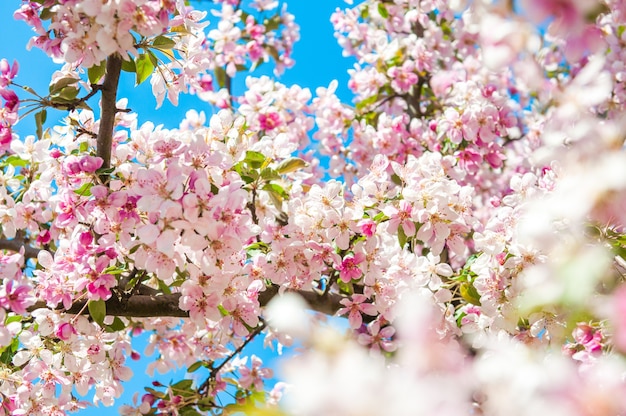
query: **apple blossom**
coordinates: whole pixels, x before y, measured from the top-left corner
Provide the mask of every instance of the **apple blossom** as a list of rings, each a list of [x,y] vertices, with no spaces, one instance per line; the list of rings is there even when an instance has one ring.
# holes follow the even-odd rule
[[[132,374],[125,360],[138,358],[136,335],[148,333],[149,375],[182,368],[195,375],[163,384],[155,380],[140,400],[119,410],[124,414],[254,414],[299,415],[395,414],[623,414],[626,410],[623,394],[625,369],[624,280],[626,178],[624,148],[626,8],[618,0],[524,1],[522,14],[503,3],[421,0],[365,1],[330,16],[339,44],[354,61],[347,83],[355,98],[351,105],[338,96],[338,81],[312,90],[251,73],[240,92],[232,80],[270,60],[276,76],[291,66],[299,29],[282,1],[217,1],[198,10],[180,0],[24,0],[14,16],[33,28],[31,43],[65,66],[52,75],[48,96],[37,95],[17,83],[18,63],[0,62],[0,414],[67,414],[92,404],[113,405]],[[137,85],[150,79],[156,106],[190,92],[212,106],[212,111],[189,111],[176,129],[147,121],[140,125],[130,99],[117,97],[121,71],[133,74]],[[297,337],[304,350],[285,362],[284,379],[265,392],[273,371],[245,348],[258,336],[280,351]],[[19,138],[15,125],[31,108],[36,113],[37,134]],[[348,317],[342,335],[327,326],[320,314]],[[47,107],[67,112],[65,119],[52,129],[45,122]],[[101,111],[91,111],[96,95],[101,99]],[[323,173],[319,156],[330,157]]]

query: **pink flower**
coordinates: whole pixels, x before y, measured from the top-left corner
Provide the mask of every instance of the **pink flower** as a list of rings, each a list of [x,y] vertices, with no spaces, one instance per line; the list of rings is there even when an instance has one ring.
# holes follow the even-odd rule
[[[353,255],[349,255],[344,258],[342,262],[337,268],[340,272],[340,279],[345,283],[347,283],[354,279],[358,279],[362,276],[362,272],[358,265],[364,261],[366,257],[364,253],[358,252]]]
[[[376,316],[378,312],[374,304],[364,302],[368,300],[367,296],[360,294],[354,294],[351,299],[346,298],[341,300],[340,303],[345,306],[345,307],[338,310],[337,314],[340,315],[348,314],[348,320],[351,328],[356,329],[360,328],[362,324],[362,313],[372,316]]]
[[[87,285],[88,294],[88,298],[94,300],[100,300],[98,299],[106,300],[110,298],[112,294],[110,289],[116,285],[117,281],[113,275],[109,274],[101,274],[93,281]]]
[[[55,335],[60,339],[64,341],[65,341],[69,340],[71,336],[77,334],[77,332],[73,325],[67,322],[65,322],[60,324],[55,332]]]
[[[401,67],[395,66],[387,70],[387,74],[391,80],[391,87],[399,93],[403,94],[409,92],[409,91],[413,85],[417,84],[418,80],[418,76],[413,72],[415,68],[414,61],[406,60]]]
[[[367,325],[367,333],[362,333],[358,335],[358,343],[364,346],[368,346],[371,350],[378,351],[382,350],[388,352],[396,351],[397,346],[393,341],[393,337],[395,334],[395,328],[391,326],[387,326],[381,329],[380,328],[380,320],[376,320]]]
[[[93,173],[103,165],[103,161],[100,157],[96,157],[87,155],[82,157],[78,163],[79,163],[80,170],[86,173]]]
[[[388,206],[383,209],[383,213],[389,217],[390,217],[388,230],[391,234],[397,232],[398,226],[401,225],[406,236],[411,236],[415,235],[416,229],[413,217],[413,205],[408,201],[402,199],[399,203],[399,208],[392,206]]]
[[[252,364],[251,368],[244,366],[239,367],[240,378],[239,383],[243,388],[248,389],[253,386],[256,391],[263,391],[263,378],[271,378],[273,375],[273,371],[268,368],[261,368],[262,362],[259,358],[254,355],[251,358]]]
[[[626,354],[626,285],[622,285],[614,292],[613,301],[613,311],[612,315],[614,330],[613,342],[616,348]]]
[[[11,67],[6,59],[2,59],[0,62],[0,89],[8,86],[17,73],[19,68],[17,61],[13,61],[13,66]]]
[[[371,237],[375,234],[377,225],[376,222],[370,219],[363,219],[358,222],[357,225],[360,229],[361,233],[367,236],[367,237]]]
[[[259,114],[259,121],[261,128],[266,131],[270,131],[281,125],[281,121],[280,116],[277,112],[270,112],[266,114]]]
[[[30,293],[31,288],[28,286],[19,284],[13,280],[9,280],[4,285],[0,287],[0,307],[18,314],[26,314],[26,310],[30,305],[34,304],[34,300]]]

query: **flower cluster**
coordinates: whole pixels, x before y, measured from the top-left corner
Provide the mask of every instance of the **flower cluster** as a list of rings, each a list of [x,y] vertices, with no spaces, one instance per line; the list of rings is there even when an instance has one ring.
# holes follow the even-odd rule
[[[184,17],[185,9],[179,10],[180,2],[169,0],[124,1],[120,2],[109,1],[105,2],[97,1],[60,0],[41,2],[30,1],[24,3],[14,15],[16,19],[23,20],[32,27],[36,34],[31,40],[29,45],[39,47],[53,59],[83,66],[88,68],[99,64],[110,55],[117,53],[124,57],[128,54],[137,55],[137,46],[133,32],[142,37],[150,37],[162,34],[171,26],[184,23],[180,17],[172,19],[171,15],[177,12]]]
[[[133,336],[148,332],[149,375],[184,368],[195,375],[166,386],[157,381],[122,414],[255,413],[256,405],[301,415],[388,414],[625,414],[624,395],[626,235],[626,157],[624,151],[624,8],[620,1],[608,0],[597,10],[590,0],[524,1],[527,17],[539,24],[552,14],[544,33],[503,5],[426,0],[366,1],[331,16],[340,46],[357,60],[348,85],[356,98],[350,107],[337,96],[337,81],[315,91],[282,84],[267,76],[246,78],[245,91],[237,96],[231,87],[236,74],[274,58],[277,72],[292,65],[292,48],[299,35],[292,16],[274,0],[253,0],[249,14],[238,0],[217,0],[213,26],[182,1],[150,0],[99,1],[44,0],[24,3],[16,15],[36,28],[34,44],[72,64],[53,75],[49,96],[38,103],[58,107],[60,94],[68,92],[66,124],[20,140],[11,131],[21,101],[9,89],[18,67],[0,60],[1,130],[5,149],[0,166],[0,414],[63,414],[86,406],[83,397],[108,406],[121,394],[121,382],[132,376],[124,361],[140,354],[132,349]],[[85,103],[111,75],[103,63],[114,55],[142,82],[149,77],[159,106],[166,96],[175,104],[181,92],[193,92],[216,107],[213,115],[190,110],[178,129],[139,123],[123,98],[97,118]],[[296,341],[306,349],[285,366],[286,381],[265,394],[265,383],[274,375],[257,356],[245,357],[244,348],[263,332],[266,344],[279,349]],[[338,335],[307,309],[347,318],[347,334]],[[112,120],[110,164],[100,148],[106,115]],[[86,68],[92,90],[86,99],[74,99],[83,80],[76,67]],[[326,180],[319,169],[319,154],[330,156],[328,172],[339,179]],[[221,404],[222,395],[232,395],[235,403]],[[309,132],[320,146],[311,152]],[[274,408],[284,394],[284,406]]]
[[[18,118],[19,99],[16,93],[8,87],[16,76],[19,68],[17,61],[14,61],[11,66],[5,58],[0,61],[0,97],[2,97],[3,105],[0,111],[0,152],[4,152],[8,149],[13,138],[12,126],[18,122]]]

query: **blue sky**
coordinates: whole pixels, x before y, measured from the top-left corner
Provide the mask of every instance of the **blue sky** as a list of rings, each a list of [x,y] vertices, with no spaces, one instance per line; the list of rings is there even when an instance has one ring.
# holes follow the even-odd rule
[[[353,61],[342,57],[341,50],[333,36],[332,27],[329,21],[331,13],[338,7],[342,8],[346,6],[342,0],[327,0],[313,1],[294,0],[289,3],[288,10],[296,16],[296,22],[301,26],[301,38],[294,51],[295,67],[286,71],[279,81],[287,85],[297,84],[311,89],[313,93],[318,86],[326,87],[334,78],[339,81],[338,94],[349,103],[350,95],[346,85],[348,80],[347,69],[351,68]],[[41,93],[47,92],[50,75],[60,66],[54,64],[37,47],[27,52],[26,45],[32,33],[26,24],[12,19],[13,11],[20,6],[21,0],[1,0],[0,5],[0,39],[4,39],[0,46],[0,58],[6,58],[11,62],[16,58],[21,66],[16,82],[29,86]],[[194,97],[181,97],[179,107],[174,107],[166,101],[161,109],[155,110],[156,101],[151,93],[149,82],[144,83],[138,90],[134,89],[134,77],[124,72],[118,97],[129,97],[129,107],[139,114],[139,124],[149,120],[169,128],[177,127],[187,110],[193,108],[204,111],[210,116],[212,109]],[[146,360],[129,363],[136,377],[125,386],[125,392],[118,404],[130,403],[134,393],[138,391],[143,395],[143,388],[153,380],[145,374]],[[258,339],[248,350],[248,354],[257,354],[272,365],[275,361],[274,353],[262,349],[262,340]],[[22,137],[35,133],[33,116],[20,121],[15,129]],[[51,127],[55,118],[63,117],[64,113],[49,111],[46,127]],[[241,74],[234,82],[235,93],[243,90],[245,74]],[[102,412],[101,408],[85,410],[79,414],[84,416],[95,415]],[[134,348],[143,353],[145,337]],[[172,375],[166,375],[157,378],[165,383],[171,381]],[[264,74],[270,74],[272,68],[266,67],[261,68]],[[106,409],[106,413],[112,413],[110,409]]]

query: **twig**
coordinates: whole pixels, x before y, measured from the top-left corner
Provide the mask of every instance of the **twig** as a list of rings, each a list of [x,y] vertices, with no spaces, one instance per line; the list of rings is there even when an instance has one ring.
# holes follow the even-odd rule
[[[251,332],[243,343],[238,347],[216,367],[212,369],[208,377],[198,389],[198,393],[202,395],[207,395],[211,381],[215,379],[221,369],[229,362],[247,346],[265,327],[265,324],[262,320],[257,327]]]

